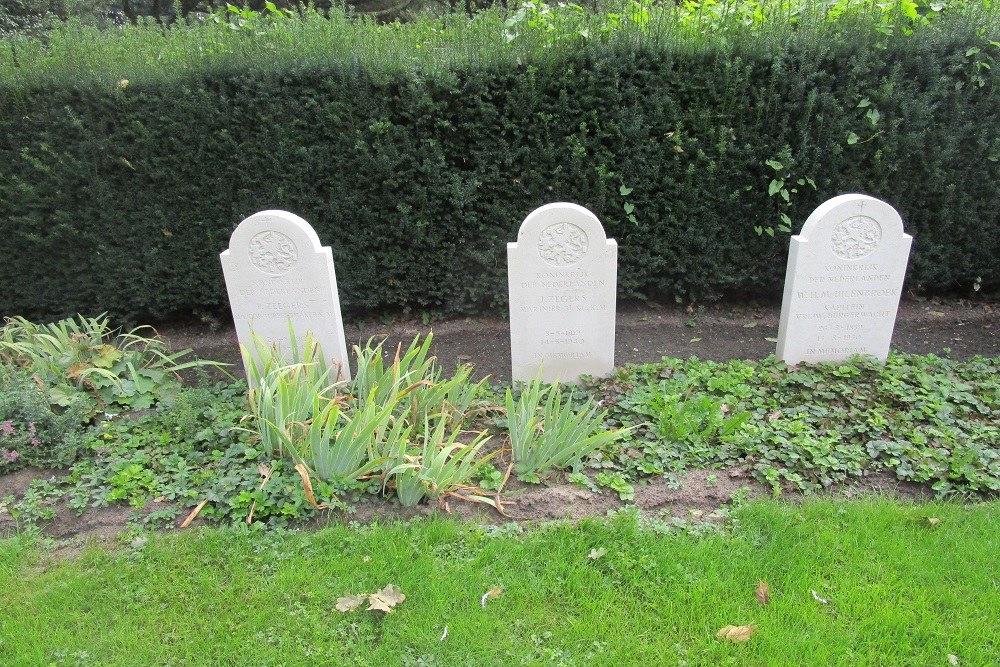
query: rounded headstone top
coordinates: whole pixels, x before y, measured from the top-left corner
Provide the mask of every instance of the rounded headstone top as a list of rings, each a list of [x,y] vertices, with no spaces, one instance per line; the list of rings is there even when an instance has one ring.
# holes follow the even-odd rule
[[[586,257],[589,251],[604,246],[607,241],[603,227],[597,217],[587,209],[576,204],[564,202],[558,202],[545,205],[534,210],[525,219],[519,229],[517,241],[518,248],[524,252],[530,252],[533,247],[541,260],[547,265],[558,268],[572,267]]]
[[[234,252],[246,248],[252,264],[257,268],[272,275],[279,275],[289,269],[291,265],[306,252],[321,251],[321,244],[318,236],[306,220],[290,212],[278,210],[267,210],[252,215],[240,222],[231,235],[229,249]]]
[[[824,238],[828,238],[831,252],[840,259],[849,260],[863,259],[874,252],[884,240],[890,239],[894,241],[909,237],[905,234],[901,217],[897,211],[887,203],[871,196],[860,194],[847,194],[834,197],[820,205],[808,218],[797,238],[808,240],[818,240],[822,243]]]

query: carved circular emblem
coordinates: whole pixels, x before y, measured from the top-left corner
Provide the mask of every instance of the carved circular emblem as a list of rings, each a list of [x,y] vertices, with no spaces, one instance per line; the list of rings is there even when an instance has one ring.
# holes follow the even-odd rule
[[[861,259],[871,254],[877,247],[881,241],[882,231],[880,224],[875,220],[866,216],[855,216],[843,221],[834,228],[831,241],[832,250],[837,257],[847,260]]]
[[[249,242],[249,256],[252,263],[257,269],[266,274],[274,276],[282,275],[290,270],[297,260],[297,251],[295,245],[289,237],[277,231],[269,230],[258,233]]]
[[[585,255],[589,246],[589,240],[585,231],[572,223],[562,222],[548,226],[541,232],[538,243],[538,250],[541,257],[547,264],[558,267],[570,266],[580,261]]]

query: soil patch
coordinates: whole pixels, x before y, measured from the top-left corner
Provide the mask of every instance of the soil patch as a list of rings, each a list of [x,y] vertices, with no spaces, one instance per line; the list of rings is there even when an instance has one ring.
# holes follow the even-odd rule
[[[630,303],[618,306],[616,333],[616,361],[617,365],[658,362],[665,356],[684,358],[693,357],[721,361],[731,359],[762,359],[774,353],[778,326],[781,305],[760,303],[718,304],[691,306]],[[510,343],[508,319],[500,316],[483,316],[423,324],[416,320],[400,318],[387,323],[373,320],[357,320],[345,322],[345,334],[349,346],[386,338],[386,349],[408,345],[417,334],[435,333],[432,351],[446,370],[468,362],[474,366],[477,378],[488,376],[496,383],[510,382]],[[901,302],[891,348],[915,354],[933,353],[963,359],[978,355],[1000,357],[1000,303],[909,299]],[[191,348],[199,357],[229,363],[234,374],[243,375],[236,333],[231,325],[214,327],[201,323],[158,328],[174,350]]]

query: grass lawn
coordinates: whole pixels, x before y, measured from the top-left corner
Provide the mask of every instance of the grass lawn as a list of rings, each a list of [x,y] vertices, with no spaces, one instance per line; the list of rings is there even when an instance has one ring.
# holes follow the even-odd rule
[[[734,509],[725,530],[680,529],[624,513],[608,521],[546,525],[533,529],[477,527],[442,519],[384,526],[334,526],[315,532],[262,531],[210,528],[127,538],[112,552],[94,545],[73,558],[53,554],[43,541],[26,535],[0,542],[0,663],[6,667],[68,666],[91,667],[172,665],[280,666],[365,665],[810,665],[865,666],[996,665],[1000,654],[999,524],[997,503],[914,505],[877,499],[856,501],[810,500],[801,505],[762,501]],[[335,610],[339,597],[379,591],[391,582],[407,596],[392,613]],[[724,625],[757,625],[749,642],[735,645],[714,639]],[[761,579],[770,587],[770,602],[762,607],[754,593]],[[499,585],[503,594],[481,604],[484,593]]]

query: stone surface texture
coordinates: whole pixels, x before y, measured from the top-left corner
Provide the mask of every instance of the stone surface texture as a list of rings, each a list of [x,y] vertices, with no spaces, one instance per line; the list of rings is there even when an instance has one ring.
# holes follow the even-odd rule
[[[866,195],[848,194],[835,197],[819,206],[807,220],[800,234],[792,237],[787,264],[776,354],[777,358],[789,364],[842,361],[855,354],[871,355],[884,362],[888,354],[913,237],[904,233],[901,217],[889,204]]]
[[[517,242],[508,244],[508,281],[509,285],[512,379],[526,382],[539,376],[545,381],[574,382],[582,375],[604,376],[614,369],[617,262],[617,242],[607,238],[599,219],[587,209],[573,203],[553,203],[541,207],[529,214],[520,227]]]
[[[322,247],[316,233],[304,219],[286,211],[270,210],[255,214],[242,221],[232,234],[229,248],[220,255],[237,334],[241,345],[253,350],[250,340],[251,331],[273,345],[290,361],[291,355],[290,324],[300,346],[308,331],[320,345],[327,360],[341,369],[340,379],[349,379],[350,373],[332,253],[330,247]]]

